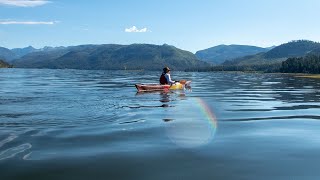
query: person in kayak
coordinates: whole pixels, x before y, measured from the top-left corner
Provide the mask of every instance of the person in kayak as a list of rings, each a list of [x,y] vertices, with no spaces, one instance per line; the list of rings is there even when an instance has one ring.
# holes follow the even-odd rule
[[[165,67],[164,69],[163,67],[163,71],[160,77],[160,81],[159,79],[161,85],[165,85],[167,84],[171,85],[176,83],[177,82],[179,81],[173,81],[171,78],[170,73],[170,69],[169,67]]]

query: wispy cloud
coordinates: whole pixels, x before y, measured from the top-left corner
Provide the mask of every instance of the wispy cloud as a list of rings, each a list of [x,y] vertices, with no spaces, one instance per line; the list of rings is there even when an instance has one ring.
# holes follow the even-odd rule
[[[22,7],[34,7],[44,5],[48,3],[50,3],[50,1],[44,0],[0,0],[0,5],[6,5]]]
[[[0,21],[0,25],[52,25],[58,23],[58,21]]]
[[[127,28],[126,27],[125,32],[130,32],[128,33],[134,32],[138,32],[142,33],[147,32],[147,28],[138,29],[136,26],[131,26],[133,27]]]

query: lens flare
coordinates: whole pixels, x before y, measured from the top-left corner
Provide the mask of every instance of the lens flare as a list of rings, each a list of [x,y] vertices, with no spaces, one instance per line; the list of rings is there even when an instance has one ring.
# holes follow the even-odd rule
[[[166,126],[166,131],[168,136],[170,140],[179,146],[186,148],[192,148],[202,146],[210,143],[213,139],[217,129],[217,121],[212,110],[210,108],[205,101],[200,98],[188,98],[187,100],[181,101],[182,103],[175,106],[175,108],[171,110],[173,112],[167,112],[171,115],[167,115],[167,119],[173,119],[172,121],[168,122],[168,126]]]

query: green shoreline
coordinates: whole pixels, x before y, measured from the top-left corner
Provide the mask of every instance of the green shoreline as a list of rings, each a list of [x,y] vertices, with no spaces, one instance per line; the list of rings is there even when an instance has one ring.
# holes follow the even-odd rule
[[[320,74],[311,74],[313,75],[306,74],[302,74],[300,75],[296,75],[295,77],[309,78],[320,79]]]

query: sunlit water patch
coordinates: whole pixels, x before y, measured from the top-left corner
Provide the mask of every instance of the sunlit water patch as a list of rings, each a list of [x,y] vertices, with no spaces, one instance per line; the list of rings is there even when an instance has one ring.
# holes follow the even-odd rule
[[[215,133],[217,129],[217,121],[212,110],[210,108],[205,101],[200,98],[191,98],[184,101],[183,105],[170,109],[166,110],[164,117],[164,121],[170,119],[171,121],[167,126],[167,136],[176,144],[182,147],[190,148],[205,145],[211,142],[214,138]]]

